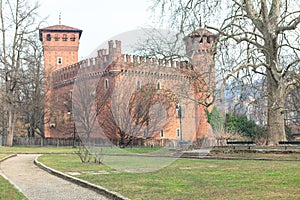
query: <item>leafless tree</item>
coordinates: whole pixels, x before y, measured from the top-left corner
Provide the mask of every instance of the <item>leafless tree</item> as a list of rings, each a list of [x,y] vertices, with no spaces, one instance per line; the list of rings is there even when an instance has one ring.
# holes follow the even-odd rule
[[[76,128],[76,132],[80,137],[82,141],[85,144],[89,146],[90,144],[91,134],[95,134],[98,128],[97,119],[96,105],[95,96],[96,88],[94,79],[84,74],[78,76],[72,92],[72,109],[74,120],[74,125]]]
[[[289,93],[299,87],[300,81],[299,73],[300,67],[299,60],[300,46],[299,42],[300,4],[298,0],[229,0],[225,1],[217,0],[181,0],[177,1],[157,0],[153,7],[161,10],[163,14],[170,12],[172,25],[184,33],[192,31],[200,25],[208,29],[215,31],[219,34],[217,54],[217,61],[219,61],[219,70],[222,72],[224,81],[234,82],[238,80],[244,84],[254,83],[251,81],[266,78],[266,90],[262,91],[267,94],[267,128],[268,132],[266,140],[266,145],[278,145],[279,141],[286,140],[284,125],[285,99]]]
[[[44,98],[45,98],[43,86],[44,75],[43,64],[42,66],[43,61],[42,50],[40,43],[35,35],[32,36],[34,37],[30,37],[26,40],[25,45],[26,50],[22,56],[23,62],[22,68],[23,74],[21,78],[23,83],[20,86],[20,92],[18,96],[19,102],[20,111],[24,118],[24,123],[29,124],[28,137],[35,137],[35,134],[37,134],[44,138],[43,132],[43,128],[44,122],[43,123],[44,105]]]
[[[285,119],[286,121],[286,125],[291,126],[300,126],[300,89],[295,89],[297,90],[294,90],[288,95],[285,104],[286,102],[286,115]]]
[[[0,17],[1,47],[0,51],[1,55],[0,59],[1,63],[1,81],[4,87],[3,92],[4,103],[3,107],[5,116],[6,116],[5,127],[7,133],[6,142],[6,146],[12,146],[14,133],[14,123],[16,119],[18,95],[18,89],[21,83],[23,85],[22,73],[25,69],[22,69],[24,51],[26,50],[25,45],[27,38],[37,30],[37,26],[35,19],[38,5],[31,6],[26,0],[17,0],[13,1],[5,0],[0,0]]]
[[[97,89],[97,112],[100,113],[98,120],[104,134],[109,138],[116,139],[119,146],[124,147],[131,145],[134,140],[154,137],[166,124],[167,115],[171,115],[168,112],[172,103],[175,105],[165,91],[157,90],[156,86],[150,81],[146,85],[145,80],[140,86],[136,86],[136,80],[134,77],[126,76],[125,72],[121,72],[117,77],[113,78],[104,76],[100,80]],[[109,80],[107,87],[103,83]]]

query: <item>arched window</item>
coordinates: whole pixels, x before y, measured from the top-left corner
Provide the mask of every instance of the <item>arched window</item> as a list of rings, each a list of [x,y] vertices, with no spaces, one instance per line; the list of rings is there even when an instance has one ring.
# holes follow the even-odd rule
[[[141,86],[140,80],[138,80],[136,86],[138,90],[139,88],[140,90]]]
[[[201,45],[203,42],[203,38],[202,36],[199,42]]]
[[[109,85],[108,79],[105,79],[105,84],[104,82],[105,86],[105,89],[108,89]]]
[[[161,89],[161,85],[159,81],[157,83],[156,89],[159,90]]]
[[[75,41],[75,34],[72,34],[70,38],[70,41]]]
[[[49,41],[51,41],[51,34],[47,34],[46,36],[46,40]]]
[[[57,64],[60,65],[62,64],[62,57],[58,57],[57,60]]]
[[[65,41],[67,41],[67,34],[63,34],[62,40]]]
[[[164,136],[164,130],[160,130],[160,137],[163,138]]]
[[[59,37],[58,34],[55,34],[55,41],[59,41]]]
[[[177,128],[176,131],[176,136],[179,137],[180,137],[180,128]]]

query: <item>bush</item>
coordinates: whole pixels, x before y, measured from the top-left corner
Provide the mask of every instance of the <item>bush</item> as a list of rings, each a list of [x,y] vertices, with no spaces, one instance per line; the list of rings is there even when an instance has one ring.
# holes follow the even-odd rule
[[[229,113],[227,114],[226,115],[226,119],[225,126],[226,130],[234,132],[236,132],[241,135],[244,136],[251,138],[254,141],[259,140],[266,137],[266,129],[257,125],[253,120],[248,120],[247,116],[244,115],[240,116]]]
[[[225,121],[223,116],[219,111],[217,108],[218,107],[214,107],[210,113],[208,110],[204,110],[206,111],[206,114],[208,122],[211,126],[213,130],[213,131],[220,130],[224,128],[224,123]]]

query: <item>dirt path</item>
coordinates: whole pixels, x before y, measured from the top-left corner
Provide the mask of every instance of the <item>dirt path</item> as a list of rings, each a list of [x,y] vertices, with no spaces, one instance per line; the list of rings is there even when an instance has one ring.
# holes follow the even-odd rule
[[[52,175],[42,170],[34,165],[33,160],[39,155],[27,154],[22,154],[8,159],[0,163],[0,173],[4,174],[16,187],[20,189],[23,194],[30,200],[45,200],[49,199],[54,200],[92,200],[104,200],[108,199],[93,191],[82,187]]]

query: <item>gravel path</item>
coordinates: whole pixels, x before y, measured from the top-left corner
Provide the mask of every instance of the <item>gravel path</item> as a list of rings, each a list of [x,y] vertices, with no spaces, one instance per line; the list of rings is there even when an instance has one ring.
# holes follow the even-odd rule
[[[108,199],[93,191],[57,177],[50,174],[42,170],[33,164],[33,160],[39,155],[27,154],[22,154],[8,159],[0,163],[0,173],[4,174],[16,187],[20,189],[23,194],[30,200],[45,200],[49,199],[54,200],[95,200],[97,199],[106,200]]]

